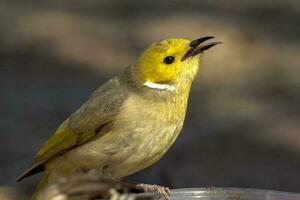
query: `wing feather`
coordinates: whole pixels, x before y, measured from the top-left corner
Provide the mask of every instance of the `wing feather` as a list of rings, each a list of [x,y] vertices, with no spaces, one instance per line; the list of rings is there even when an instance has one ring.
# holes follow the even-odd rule
[[[59,156],[73,148],[102,135],[112,129],[112,123],[114,118],[119,112],[120,107],[128,95],[124,84],[121,84],[121,80],[118,76],[110,80],[96,90],[82,106],[61,124],[54,134],[42,147],[35,157],[31,166],[21,174],[17,180],[19,181],[29,176],[44,170],[45,163]]]

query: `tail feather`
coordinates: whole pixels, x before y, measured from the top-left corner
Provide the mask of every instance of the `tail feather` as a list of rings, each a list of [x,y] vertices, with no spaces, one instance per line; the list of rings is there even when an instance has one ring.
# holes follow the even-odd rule
[[[31,198],[31,200],[38,200],[38,197],[41,192],[45,189],[48,184],[48,180],[49,174],[48,172],[45,172],[43,177],[42,179],[36,188],[36,189]]]
[[[42,165],[33,165],[25,171],[17,178],[17,182],[18,182],[28,177],[37,173],[39,173],[45,170],[44,166]]]

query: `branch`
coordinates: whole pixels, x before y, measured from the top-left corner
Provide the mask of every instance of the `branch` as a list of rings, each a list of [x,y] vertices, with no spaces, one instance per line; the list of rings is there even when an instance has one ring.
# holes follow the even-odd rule
[[[73,176],[66,178],[60,178],[58,181],[51,184],[38,196],[38,200],[94,200],[98,199],[123,200],[146,200],[157,199],[157,195],[150,193],[137,193],[133,191],[137,189],[135,184],[131,183],[117,181],[113,181],[91,173],[84,174]]]

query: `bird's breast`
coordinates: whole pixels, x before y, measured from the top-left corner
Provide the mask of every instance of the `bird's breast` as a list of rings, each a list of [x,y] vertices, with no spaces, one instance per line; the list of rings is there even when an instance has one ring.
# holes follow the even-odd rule
[[[185,113],[185,105],[173,105],[163,102],[151,102],[138,96],[131,96],[126,99],[119,112],[113,121],[112,129],[108,132],[100,137],[78,147],[68,153],[64,158],[72,162],[76,163],[76,168],[93,168],[102,169],[104,173],[112,177],[117,178],[123,177],[147,167],[159,160],[174,142],[182,127]]]
[[[162,156],[169,148],[173,144],[181,129],[183,124],[185,112],[185,105],[179,105],[169,104],[165,102],[150,102],[138,96],[133,96],[128,98],[122,107],[119,114],[116,118],[114,126],[119,130],[115,130],[120,133],[119,142],[126,146],[123,148],[116,152],[114,156],[120,160],[124,159],[122,163],[117,166],[119,170],[115,170],[114,167],[111,167],[112,174],[116,177],[121,177],[135,172],[149,166],[161,158]]]

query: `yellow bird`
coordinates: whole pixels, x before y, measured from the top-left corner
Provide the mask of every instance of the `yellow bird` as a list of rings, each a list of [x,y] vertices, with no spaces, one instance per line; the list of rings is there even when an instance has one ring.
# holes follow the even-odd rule
[[[191,85],[198,70],[202,52],[220,43],[216,42],[204,44],[205,41],[214,38],[209,35],[192,41],[184,39],[168,39],[157,42],[149,46],[139,57],[135,63],[118,76],[112,78],[94,91],[84,104],[60,125],[52,137],[44,144],[35,157],[32,164],[18,179],[19,181],[31,175],[44,171],[44,175],[32,198],[34,200],[50,181],[56,180],[60,177],[65,177],[88,170],[95,169],[105,176],[114,179],[119,179],[143,169],[151,165],[160,159],[173,143],[182,129]]]

